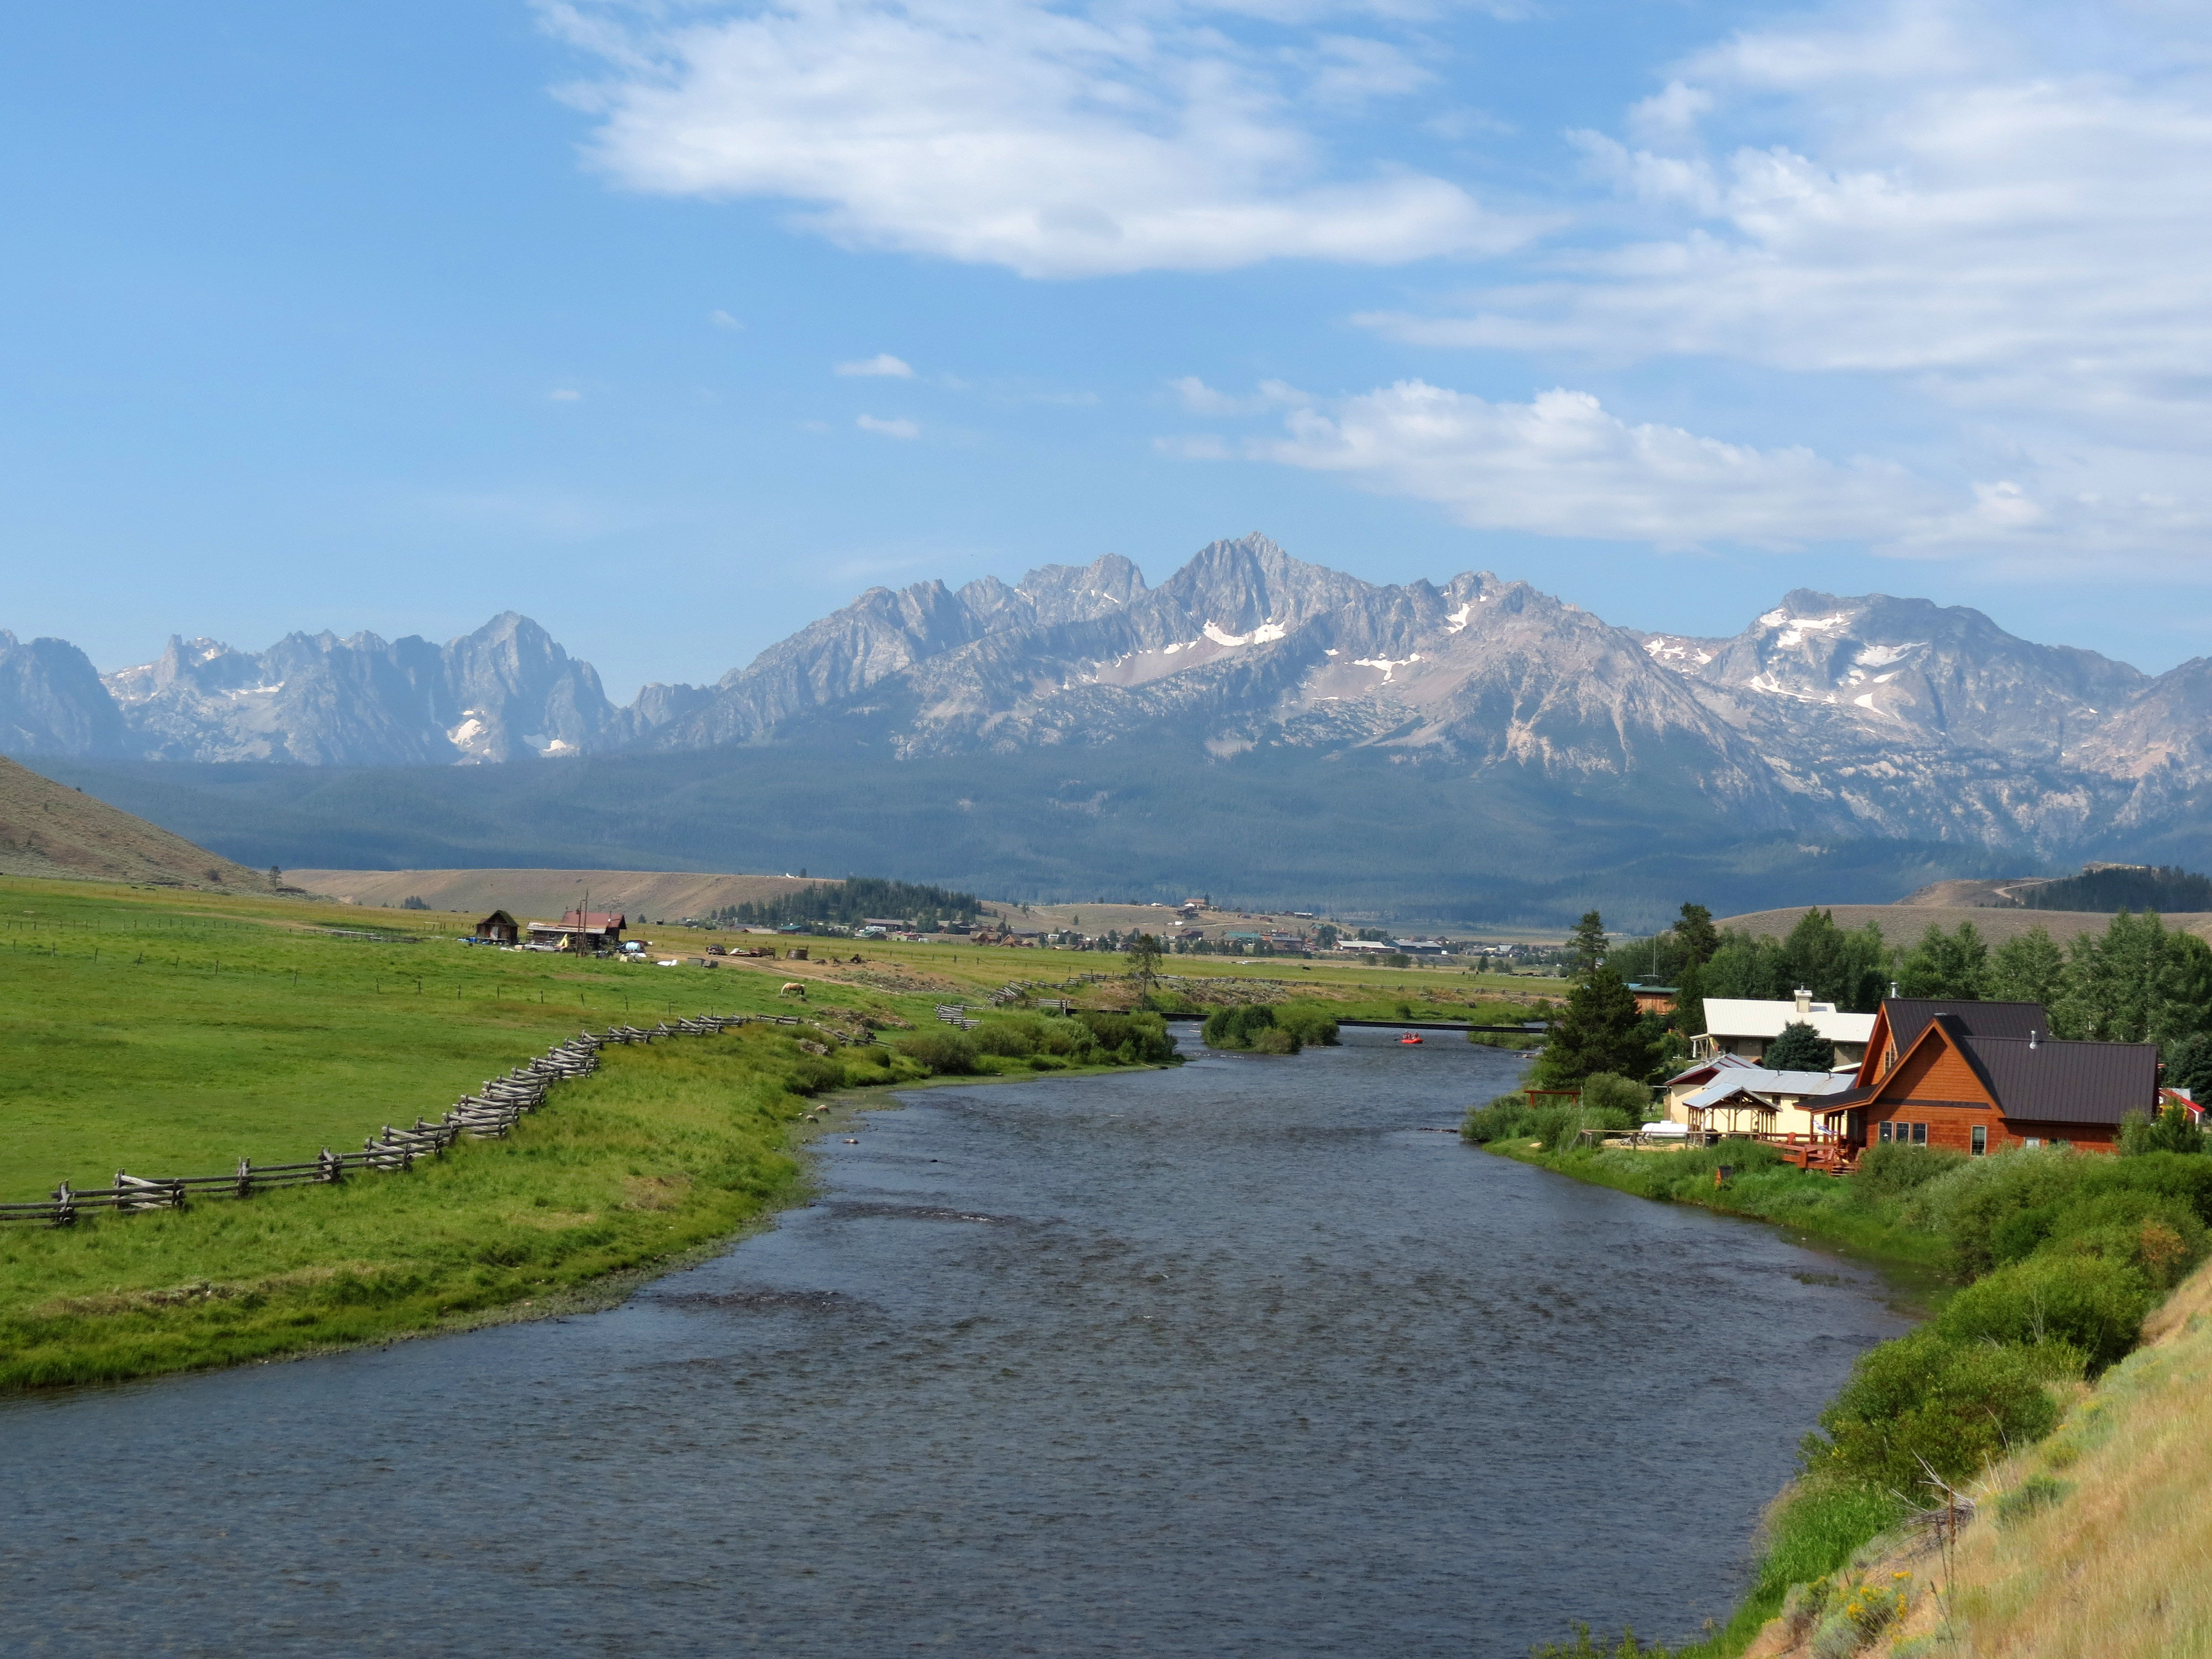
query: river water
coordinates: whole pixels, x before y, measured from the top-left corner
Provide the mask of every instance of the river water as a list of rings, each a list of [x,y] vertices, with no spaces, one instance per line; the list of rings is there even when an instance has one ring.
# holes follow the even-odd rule
[[[1869,1274],[1754,1226],[1583,1186],[1427,1133],[1514,1082],[1516,1060],[1437,1034],[1419,1049],[1364,1030],[1296,1058],[1206,1055],[1177,1070],[921,1091],[821,1148],[822,1200],[706,1266],[657,1281],[617,1310],[307,1361],[0,1405],[0,1594],[11,1651],[33,1655],[1190,1656],[1194,1659],[1516,1659],[1577,1618],[1673,1638],[1729,1607],[1757,1513],[1791,1469],[1795,1444],[1863,1347],[1903,1328]]]

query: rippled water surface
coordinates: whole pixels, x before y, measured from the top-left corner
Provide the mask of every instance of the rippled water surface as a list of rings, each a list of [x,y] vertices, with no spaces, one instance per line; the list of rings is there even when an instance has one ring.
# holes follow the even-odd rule
[[[11,1647],[27,1654],[1250,1656],[1518,1656],[1574,1617],[1676,1635],[1727,1609],[1757,1511],[1790,1471],[1795,1443],[1863,1347],[1900,1328],[1867,1275],[1753,1226],[1575,1184],[1424,1131],[1512,1083],[1511,1057],[1444,1038],[1410,1050],[1369,1030],[1296,1058],[1205,1056],[1176,1071],[923,1091],[823,1150],[823,1200],[708,1266],[659,1281],[618,1310],[342,1356],[0,1406],[0,1582]]]

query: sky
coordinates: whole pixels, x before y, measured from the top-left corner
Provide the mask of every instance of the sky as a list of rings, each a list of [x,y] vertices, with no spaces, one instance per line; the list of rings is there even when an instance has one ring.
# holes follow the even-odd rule
[[[2094,647],[2155,672],[2206,651],[2212,577],[2212,11],[2174,0],[1780,7],[1697,0],[385,0],[374,6],[80,3],[18,11],[0,71],[6,258],[0,261],[0,629],[72,639],[106,672],[153,658],[173,632],[258,649],[295,629],[453,637],[510,608],[540,620],[624,702],[647,680],[708,682],[865,589],[1127,555],[1158,582],[1209,540],[1261,530],[1296,556],[1384,582],[1486,569],[1529,581],[1625,626],[1726,635],[1798,586],[1971,604],[2027,638]]]

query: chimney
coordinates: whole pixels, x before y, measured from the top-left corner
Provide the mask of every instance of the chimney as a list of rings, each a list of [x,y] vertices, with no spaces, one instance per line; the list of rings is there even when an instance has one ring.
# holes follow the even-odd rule
[[[1801,1016],[1808,1014],[1811,1012],[1812,994],[1808,988],[1799,987],[1794,992],[1796,1012]]]
[[[2032,1051],[2039,1047],[2039,1033],[2035,1028],[2031,1028],[2028,1038],[2028,1046]]]
[[[1899,994],[1899,986],[1897,981],[1893,980],[1890,982],[1889,994],[1892,999],[1897,998]]]

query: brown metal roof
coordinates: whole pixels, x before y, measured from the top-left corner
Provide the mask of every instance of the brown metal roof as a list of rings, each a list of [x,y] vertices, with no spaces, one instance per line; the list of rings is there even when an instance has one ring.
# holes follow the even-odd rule
[[[2025,1039],[1977,1034],[1960,1037],[1960,1046],[1990,1084],[2002,1116],[2024,1121],[2117,1125],[2128,1110],[2154,1111],[2157,1095],[2158,1051],[2154,1044],[2039,1040],[2033,1043]]]
[[[2037,1002],[1891,998],[1881,1004],[1900,1058],[1908,1052],[1930,1019],[1938,1015],[1949,1015],[1957,1022],[1954,1030],[1967,1036],[2027,1040],[2032,1033],[2048,1035],[2051,1025],[2044,1006]]]

